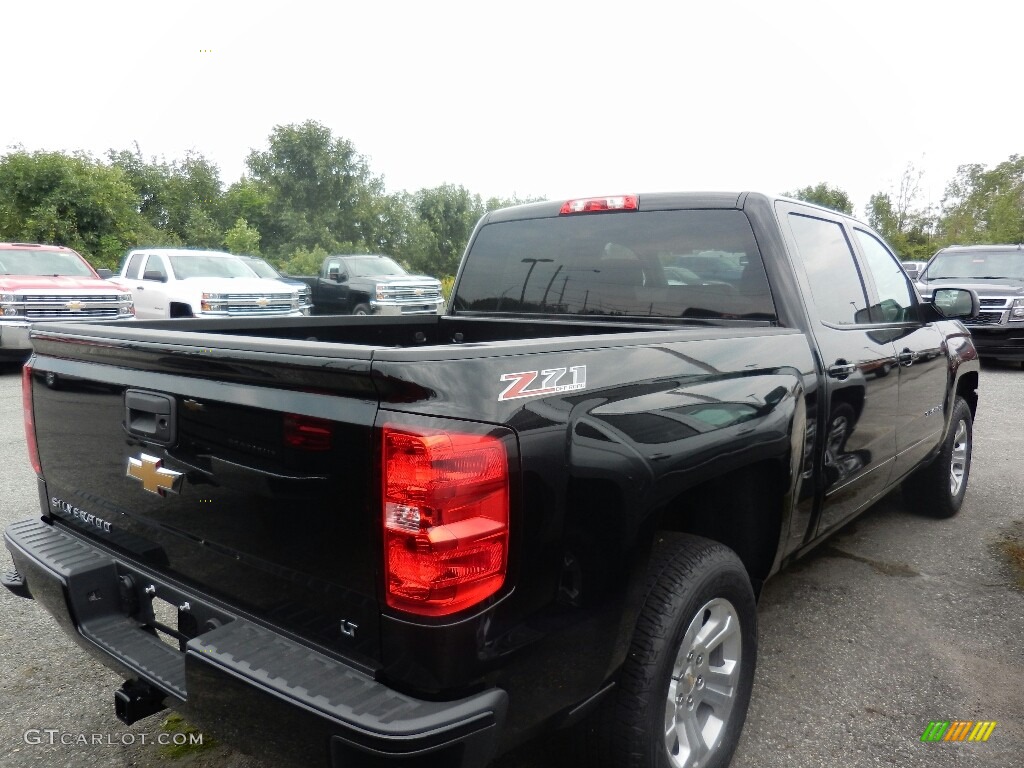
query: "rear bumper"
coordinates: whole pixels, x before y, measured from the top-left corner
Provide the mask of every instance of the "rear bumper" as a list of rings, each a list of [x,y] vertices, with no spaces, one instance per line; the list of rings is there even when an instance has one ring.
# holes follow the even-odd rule
[[[425,701],[394,691],[364,672],[252,621],[247,620],[117,558],[55,526],[33,519],[11,524],[3,536],[26,589],[81,646],[106,665],[127,676],[143,680],[166,696],[165,703],[183,711],[192,721],[243,750],[273,757],[275,763],[314,766],[386,765],[471,767],[484,765],[492,758],[507,708],[507,693],[497,688],[455,701]],[[154,622],[150,601],[154,595],[178,606],[179,628],[194,625],[175,649],[146,628]]]
[[[981,326],[967,326],[971,332],[973,341],[978,353],[982,357],[1010,360],[1024,360],[1024,323],[1015,323],[1014,326],[997,328]]]

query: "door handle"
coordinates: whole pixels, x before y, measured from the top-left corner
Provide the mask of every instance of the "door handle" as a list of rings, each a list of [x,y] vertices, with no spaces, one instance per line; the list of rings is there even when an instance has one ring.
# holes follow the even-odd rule
[[[829,377],[841,380],[845,379],[852,374],[857,371],[858,367],[856,364],[849,364],[846,360],[840,359],[827,369],[827,374]]]
[[[136,290],[141,291],[145,290],[144,287],[144,286],[139,285],[141,286],[136,286]]]
[[[913,364],[919,358],[919,354],[907,348],[897,355],[897,362],[902,366],[907,367]]]

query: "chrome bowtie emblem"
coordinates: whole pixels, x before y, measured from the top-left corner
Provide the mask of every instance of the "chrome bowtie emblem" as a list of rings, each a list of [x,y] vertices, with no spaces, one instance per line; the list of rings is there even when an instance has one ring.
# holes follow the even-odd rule
[[[169,469],[163,468],[161,459],[142,453],[139,458],[129,457],[126,475],[141,482],[144,490],[162,497],[166,496],[166,492],[179,493],[183,474]]]
[[[72,312],[79,312],[85,307],[85,303],[77,300],[73,300],[66,303],[65,308]]]

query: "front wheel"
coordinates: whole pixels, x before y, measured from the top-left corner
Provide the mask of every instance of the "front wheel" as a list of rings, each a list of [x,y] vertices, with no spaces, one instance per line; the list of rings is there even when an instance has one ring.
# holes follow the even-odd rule
[[[906,504],[919,513],[938,518],[948,518],[957,514],[961,508],[968,484],[972,453],[973,420],[970,408],[965,400],[958,396],[955,400],[949,425],[938,455],[927,465],[919,469],[904,481],[902,490]]]
[[[355,306],[353,310],[352,314],[362,316],[369,315],[371,314],[371,310],[368,304],[364,303],[360,303]]]
[[[736,747],[749,704],[756,661],[756,608],[752,588],[743,564],[733,551],[715,542],[692,536],[665,534],[652,568],[653,582],[640,615],[629,652],[614,696],[597,714],[590,728],[592,760],[598,765],[634,768],[725,768]]]

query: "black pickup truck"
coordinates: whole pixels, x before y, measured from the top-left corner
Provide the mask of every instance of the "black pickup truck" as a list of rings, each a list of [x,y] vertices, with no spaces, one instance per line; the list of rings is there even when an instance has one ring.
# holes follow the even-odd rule
[[[299,276],[292,278],[306,283],[312,290],[313,314],[404,315],[442,314],[446,310],[440,281],[433,277],[409,274],[403,267],[389,257],[380,255],[335,255],[325,258],[318,276]]]
[[[1024,365],[1024,246],[1019,245],[994,245],[948,246],[935,253],[918,279],[920,292],[927,300],[935,288],[952,287],[968,288],[979,296],[980,308],[978,313],[963,322],[972,333],[972,337],[980,357],[1018,362]]]
[[[432,317],[305,317],[252,321],[191,319],[39,327],[23,378],[26,434],[39,486],[39,510],[4,533],[15,567],[3,579],[9,590],[35,598],[81,646],[128,679],[115,694],[117,713],[128,724],[170,705],[213,734],[282,763],[312,766],[478,766],[549,729],[566,728],[579,735],[584,765],[702,767],[728,764],[745,718],[757,658],[756,599],[766,579],[901,483],[907,503],[932,517],[956,514],[967,490],[980,367],[970,336],[956,318],[976,315],[979,298],[969,290],[939,289],[924,303],[883,240],[859,221],[809,204],[752,193],[679,193],[546,202],[489,212],[476,227],[457,277],[450,314]]]

